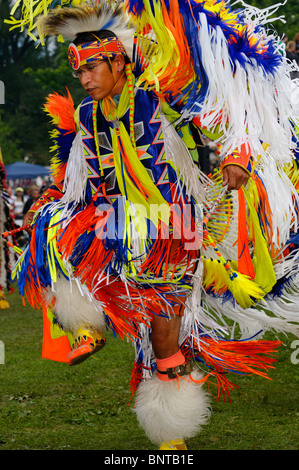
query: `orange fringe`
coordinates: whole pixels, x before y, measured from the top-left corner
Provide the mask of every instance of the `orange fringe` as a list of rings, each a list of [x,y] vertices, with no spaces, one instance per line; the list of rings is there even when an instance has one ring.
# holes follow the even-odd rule
[[[246,219],[246,212],[245,197],[241,188],[238,192],[239,205],[238,218],[238,270],[239,272],[248,276],[252,279],[256,278],[255,277],[255,273],[250,254],[248,242],[247,226]]]
[[[216,341],[211,338],[205,337],[199,346],[195,344],[194,348],[199,350],[200,354],[207,366],[212,368],[212,372],[207,375],[206,379],[213,376],[217,380],[218,388],[218,401],[222,394],[225,402],[225,394],[230,399],[230,395],[229,391],[233,389],[235,385],[227,379],[227,373],[234,373],[248,375],[254,374],[271,380],[267,374],[270,368],[274,369],[273,363],[277,361],[274,354],[282,343],[281,341],[252,340],[238,341],[226,341],[222,340]],[[188,351],[184,354],[188,357]],[[189,358],[191,354],[189,351]]]
[[[274,247],[272,239],[273,239],[272,220],[272,212],[270,206],[265,188],[261,181],[256,174],[252,174],[252,178],[256,186],[258,193],[258,199],[261,206],[259,211],[258,207],[254,207],[257,209],[262,226],[263,233],[267,240],[272,259],[274,259],[276,255],[279,250]]]
[[[71,132],[76,132],[76,127],[74,119],[74,115],[75,111],[74,107],[74,103],[70,93],[67,88],[67,96],[63,95],[60,95],[56,92],[48,95],[46,103],[43,108],[54,118],[58,118],[58,122],[54,122],[62,129]]]
[[[168,13],[164,0],[161,0],[163,17],[164,23],[176,40],[176,44],[179,50],[178,54],[179,64],[174,64],[172,69],[170,66],[160,79],[160,85],[162,92],[169,90],[169,84],[171,81],[171,88],[174,95],[179,94],[189,80],[192,80],[193,76],[193,70],[190,65],[191,59],[190,49],[186,43],[186,37],[184,31],[184,26],[181,14],[179,12],[179,5],[177,0],[172,0],[170,3],[170,10]]]

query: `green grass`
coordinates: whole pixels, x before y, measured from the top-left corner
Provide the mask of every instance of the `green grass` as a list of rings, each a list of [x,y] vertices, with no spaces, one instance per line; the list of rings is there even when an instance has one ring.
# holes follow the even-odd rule
[[[156,450],[155,446],[146,437],[138,425],[133,409],[133,402],[129,404],[131,398],[130,385],[131,370],[134,358],[134,350],[131,344],[114,338],[109,332],[105,348],[82,364],[73,367],[41,358],[42,342],[42,318],[41,311],[22,306],[22,299],[14,293],[6,296],[11,308],[0,311],[0,340],[5,344],[5,364],[0,364],[0,450]],[[293,337],[283,337],[285,344],[279,351],[276,367],[270,374],[273,380],[268,380],[258,377],[233,376],[233,382],[240,386],[231,393],[231,403],[213,399],[213,414],[210,422],[199,435],[187,442],[189,450],[299,450],[299,365],[291,363]]]

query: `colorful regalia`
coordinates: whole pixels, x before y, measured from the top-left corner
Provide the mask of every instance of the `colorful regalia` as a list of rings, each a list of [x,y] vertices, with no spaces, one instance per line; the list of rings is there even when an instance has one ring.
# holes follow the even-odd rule
[[[136,412],[140,423],[155,443],[193,436],[209,417],[209,401],[203,389],[204,382],[215,379],[218,386],[218,397],[228,395],[233,386],[227,373],[253,373],[265,376],[275,360],[273,353],[281,343],[262,340],[262,334],[268,330],[298,334],[299,305],[298,298],[298,146],[296,130],[298,123],[298,85],[289,78],[293,66],[280,51],[278,38],[266,32],[265,26],[276,7],[262,11],[247,6],[235,11],[226,1],[166,0],[128,0],[124,2],[39,1],[33,12],[24,1],[21,19],[10,18],[11,27],[27,27],[30,34],[34,34],[37,15],[49,12],[36,23],[41,41],[49,33],[63,40],[73,40],[77,32],[109,29],[116,33],[131,60],[126,66],[126,86],[113,103],[85,98],[76,111],[70,95],[50,94],[44,107],[54,123],[52,170],[54,184],[33,208],[35,215],[30,243],[16,264],[13,274],[20,291],[34,308],[42,306],[45,320],[44,357],[66,362],[72,342],[80,328],[111,329],[122,338],[131,338],[136,353],[131,382],[132,393],[136,393]],[[154,315],[168,316],[179,312],[183,304],[185,309],[181,324],[180,345],[183,356],[196,362],[197,368],[187,379],[182,377],[168,384],[156,379],[156,362],[151,343],[151,321]],[[220,169],[207,178],[197,166],[194,132],[200,132],[221,143],[221,166],[233,164],[242,166],[251,176],[246,187],[230,193],[223,188]],[[76,68],[77,48],[70,48],[72,63]]]

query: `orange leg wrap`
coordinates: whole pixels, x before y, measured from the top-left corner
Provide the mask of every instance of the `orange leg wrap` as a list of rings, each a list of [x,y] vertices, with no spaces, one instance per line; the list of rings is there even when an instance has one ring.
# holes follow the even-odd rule
[[[171,381],[174,379],[169,379],[167,374],[163,374],[159,372],[166,372],[167,368],[171,368],[184,364],[186,361],[185,357],[182,353],[180,349],[179,348],[178,352],[171,356],[167,358],[163,359],[156,359],[157,369],[158,369],[157,374],[157,376],[160,380],[165,381]]]

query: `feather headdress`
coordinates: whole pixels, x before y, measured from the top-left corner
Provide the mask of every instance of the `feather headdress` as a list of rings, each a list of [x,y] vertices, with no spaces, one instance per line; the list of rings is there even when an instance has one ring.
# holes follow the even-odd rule
[[[57,8],[51,11],[46,15],[40,17],[37,22],[37,28],[40,38],[47,36],[59,36],[66,40],[74,40],[79,33],[103,30],[109,30],[116,34],[123,45],[129,58],[132,59],[133,45],[134,29],[128,26],[128,18],[122,7],[118,5],[112,6],[108,9],[104,1],[97,5],[92,5],[89,1],[74,8],[65,7],[61,8]]]

